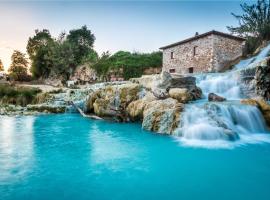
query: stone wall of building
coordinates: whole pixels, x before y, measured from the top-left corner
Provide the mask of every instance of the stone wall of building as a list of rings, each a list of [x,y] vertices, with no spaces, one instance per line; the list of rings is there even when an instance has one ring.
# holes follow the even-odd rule
[[[227,69],[233,64],[242,56],[243,52],[244,42],[239,40],[236,40],[218,35],[213,35],[213,45],[214,43],[213,50],[213,67],[214,71],[218,72],[223,71]]]
[[[170,69],[175,69],[175,73],[184,73],[184,74],[189,72],[189,68],[193,68],[193,73],[200,72],[204,72],[211,71],[212,69],[213,42],[212,35],[211,35],[195,40],[179,45],[169,48],[163,50],[163,70],[170,72]],[[175,58],[171,59],[171,52],[173,52]],[[194,47],[196,47],[196,55],[194,55]]]
[[[207,36],[168,48],[163,50],[163,70],[169,72],[175,71],[177,73],[185,74],[190,72],[189,69],[193,67],[193,73],[208,72],[212,72],[221,71],[227,68],[236,62],[237,59],[242,56],[244,43],[240,40],[237,40],[222,36],[213,34]],[[173,58],[171,58],[171,52],[173,52]],[[194,52],[194,47],[196,48],[195,53]]]

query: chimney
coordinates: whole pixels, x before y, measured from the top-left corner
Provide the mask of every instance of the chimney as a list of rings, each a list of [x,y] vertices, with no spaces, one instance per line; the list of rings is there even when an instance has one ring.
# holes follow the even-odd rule
[[[196,31],[195,36],[198,36],[200,34],[197,32]]]

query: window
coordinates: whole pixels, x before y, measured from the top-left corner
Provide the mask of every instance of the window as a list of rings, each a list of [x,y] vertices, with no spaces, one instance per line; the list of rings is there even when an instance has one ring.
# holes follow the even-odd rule
[[[170,74],[171,73],[175,73],[175,69],[174,68],[170,68],[172,69],[169,69]]]
[[[193,73],[193,67],[191,67],[187,70],[189,70],[189,73]]]
[[[196,56],[197,54],[197,46],[194,46],[193,51],[193,56]]]
[[[171,59],[174,59],[174,52],[171,52]]]

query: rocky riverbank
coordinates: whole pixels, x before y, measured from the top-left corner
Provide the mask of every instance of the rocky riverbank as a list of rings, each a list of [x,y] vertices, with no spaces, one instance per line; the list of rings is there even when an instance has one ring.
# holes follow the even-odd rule
[[[37,94],[33,103],[26,106],[4,105],[0,105],[0,115],[33,115],[51,113],[78,112],[78,109],[83,112],[84,116],[97,116],[98,119],[113,120],[119,122],[133,122],[137,121],[142,123],[142,128],[151,131],[163,134],[173,134],[178,129],[181,124],[181,118],[187,104],[203,98],[202,90],[196,84],[196,78],[189,76],[173,76],[168,73],[164,72],[159,75],[144,76],[140,78],[136,78],[123,82],[112,82],[87,85],[80,89],[59,88],[55,89],[46,90],[41,93]],[[256,106],[260,110],[268,124],[270,124],[270,106],[265,100],[259,100],[245,99],[240,103]],[[215,94],[210,94],[209,101],[223,101],[227,100]]]
[[[126,82],[118,82],[94,84],[81,89],[70,89],[66,88],[59,90],[51,90],[37,94],[33,103],[26,106],[4,105],[0,106],[0,115],[28,115],[44,113],[56,113],[71,112],[75,111],[73,104],[82,110],[87,114],[91,115],[95,115],[104,119],[112,120],[120,122],[124,122],[141,121],[144,129],[162,133],[171,134],[179,124],[181,111],[184,109],[184,104],[202,97],[202,92],[196,85],[194,77],[189,77],[181,76],[173,77],[168,73],[165,72],[160,75],[148,76],[131,80]]]
[[[93,114],[106,119],[111,119],[122,122],[135,121],[141,121],[144,129],[160,133],[171,134],[177,127],[180,121],[180,113],[184,108],[184,104],[194,100],[200,99],[202,96],[202,92],[196,85],[194,77],[187,77],[183,76],[173,77],[168,73],[165,72],[160,75],[148,76],[144,76],[141,78],[133,79],[129,82],[119,85],[109,85],[99,89],[90,94],[86,102],[86,113]]]

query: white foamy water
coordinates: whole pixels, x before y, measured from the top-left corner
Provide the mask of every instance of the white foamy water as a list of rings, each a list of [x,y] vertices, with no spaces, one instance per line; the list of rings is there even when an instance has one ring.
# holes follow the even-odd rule
[[[237,140],[242,134],[265,133],[267,130],[267,128],[262,115],[258,108],[254,106],[244,105],[236,103],[226,102],[228,103],[219,103],[193,104],[186,106],[185,110],[182,115],[182,118],[180,127],[175,133],[187,139],[210,140],[216,140],[220,139],[231,140]]]
[[[243,69],[251,67],[264,59],[269,55],[270,48],[270,44],[256,56],[239,62],[235,67],[235,69],[224,73],[207,73],[196,75],[197,84],[202,90],[205,99],[209,93],[214,93],[232,101],[217,103],[210,103],[205,101],[186,105],[185,109],[181,116],[181,121],[178,129],[174,131],[174,135],[182,137],[176,137],[181,143],[183,145],[208,148],[231,148],[247,144],[259,143],[266,142],[270,143],[270,134],[263,117],[261,113],[257,107],[248,105],[243,105],[238,101],[242,98],[245,98],[245,95],[241,93],[241,83],[240,76],[238,72]]]
[[[243,60],[241,60],[236,66],[235,64],[235,69],[237,69],[237,70],[245,68],[250,67],[250,65],[254,65],[258,63],[268,56],[269,56],[270,48],[270,44],[268,45],[260,51],[260,53],[256,56]]]
[[[233,142],[228,141],[224,140],[202,140],[190,139],[175,137],[176,140],[179,141],[182,146],[193,147],[198,148],[217,149],[232,149],[236,147],[243,146],[250,144],[255,144],[270,143],[270,134],[253,134],[251,135],[242,135],[241,139],[238,140]]]
[[[270,49],[270,44],[263,49],[261,51],[258,55],[245,60],[240,61],[234,68],[233,70],[223,73],[206,73],[195,75],[195,76],[197,80],[197,84],[202,90],[205,98],[207,98],[208,94],[211,93],[215,93],[226,98],[231,100],[236,99],[244,98],[245,96],[241,92],[241,83],[240,76],[238,72],[246,68],[249,68],[255,65],[264,59],[269,55]]]
[[[196,76],[197,80],[197,86],[201,88],[203,92],[204,98],[208,98],[207,97],[209,93],[214,93],[228,99],[238,99],[242,96],[239,81],[240,83],[240,78],[238,73],[228,72],[226,73],[220,73],[204,74],[198,75]]]

